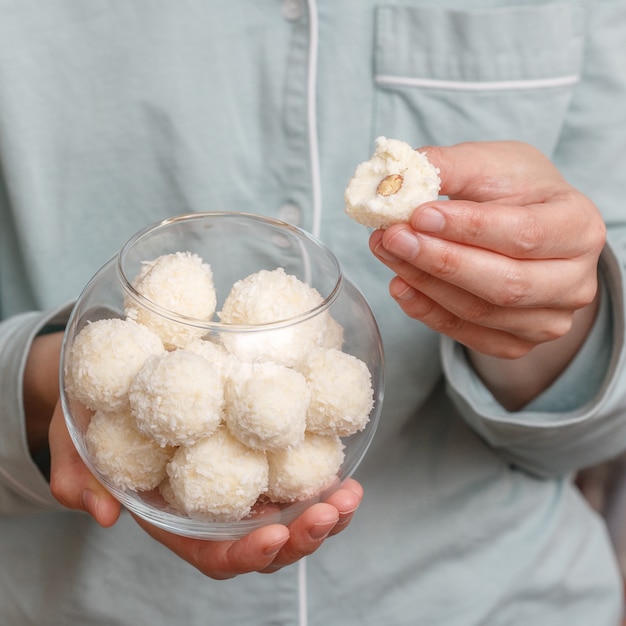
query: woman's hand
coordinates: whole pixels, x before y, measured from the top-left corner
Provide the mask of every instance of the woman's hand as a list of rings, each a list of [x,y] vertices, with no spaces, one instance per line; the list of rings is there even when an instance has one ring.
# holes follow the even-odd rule
[[[135,517],[137,523],[151,536],[209,577],[217,579],[226,579],[245,573],[255,571],[269,573],[291,564],[316,550],[326,538],[342,531],[349,523],[362,498],[361,485],[349,478],[326,502],[314,504],[288,526],[276,524],[261,528],[236,541],[206,541],[183,537],[167,532]],[[84,465],[73,444],[65,425],[61,409],[57,404],[50,426],[49,439],[52,460],[50,485],[53,495],[66,507],[87,512],[102,526],[109,527],[117,521],[121,508],[119,502],[110,495]]]
[[[591,200],[568,184],[545,156],[529,145],[516,142],[488,142],[424,148],[430,161],[441,169],[442,192],[449,200],[431,202],[416,208],[409,224],[394,225],[385,231],[375,231],[370,238],[370,248],[377,257],[398,275],[390,282],[390,293],[407,315],[466,345],[479,372],[505,404],[516,408],[545,388],[564,368],[582,344],[592,324],[596,312],[598,259],[605,241],[605,228],[601,215]],[[502,360],[525,358],[511,367],[529,371],[528,387],[514,398],[508,398]]]

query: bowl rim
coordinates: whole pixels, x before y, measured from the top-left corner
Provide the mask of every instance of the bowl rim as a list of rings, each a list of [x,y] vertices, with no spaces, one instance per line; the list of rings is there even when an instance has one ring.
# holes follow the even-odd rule
[[[342,291],[344,279],[343,271],[335,254],[319,239],[301,228],[275,218],[244,212],[224,212],[199,212],[179,214],[153,223],[143,228],[130,237],[115,256],[116,273],[124,294],[130,297],[141,306],[168,320],[212,332],[227,333],[249,333],[262,332],[289,327],[303,322],[318,315],[331,307]],[[268,323],[252,324],[238,324],[226,323],[215,320],[207,321],[176,313],[143,296],[134,286],[124,270],[124,261],[132,246],[151,232],[179,222],[208,219],[243,220],[261,223],[293,234],[298,238],[311,243],[321,251],[334,268],[337,279],[330,293],[315,307],[295,316]]]

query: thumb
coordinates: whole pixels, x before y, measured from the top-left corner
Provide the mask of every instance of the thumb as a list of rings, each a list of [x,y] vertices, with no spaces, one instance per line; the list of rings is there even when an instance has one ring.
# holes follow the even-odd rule
[[[475,202],[504,201],[513,204],[519,204],[522,197],[525,204],[542,202],[548,195],[568,186],[557,169],[545,155],[531,145],[516,141],[496,141],[492,142],[465,142],[446,147],[438,146],[425,146],[418,151],[425,153],[432,164],[439,168],[442,185],[440,193],[453,199],[469,200]]]
[[[50,487],[52,495],[63,505],[71,509],[82,510],[90,514],[101,526],[106,527],[112,526],[117,520],[120,514],[121,506],[118,501],[114,498],[94,476],[83,462],[72,441],[65,423],[60,403],[57,403],[49,428],[49,442],[51,457],[51,466]]]

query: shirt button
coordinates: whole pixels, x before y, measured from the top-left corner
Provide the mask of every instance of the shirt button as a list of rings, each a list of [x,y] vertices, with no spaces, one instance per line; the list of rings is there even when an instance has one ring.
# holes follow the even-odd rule
[[[290,203],[286,203],[280,207],[277,213],[277,217],[281,220],[295,226],[299,226],[301,222],[302,218],[302,213],[300,208],[296,204]]]
[[[285,19],[289,21],[295,21],[299,20],[303,17],[305,8],[304,4],[304,0],[282,0],[282,14]]]

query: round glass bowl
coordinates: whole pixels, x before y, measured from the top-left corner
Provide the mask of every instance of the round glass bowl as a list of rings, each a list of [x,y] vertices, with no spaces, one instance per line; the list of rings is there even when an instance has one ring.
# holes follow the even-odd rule
[[[310,505],[329,496],[356,469],[374,436],[383,403],[384,379],[383,351],[376,321],[364,297],[343,273],[331,251],[308,233],[280,221],[245,213],[198,213],[172,217],[138,232],[94,275],[78,299],[67,326],[61,357],[61,400],[70,437],[88,468],[125,507],[154,525],[180,535],[211,540],[237,539],[269,523],[290,523]],[[293,455],[304,439],[318,442],[319,458]],[[216,447],[217,434],[232,447]],[[293,487],[303,475],[304,488]],[[323,366],[313,365],[313,353]],[[211,501],[208,512],[203,508],[206,499]],[[224,505],[211,499],[224,497]]]

